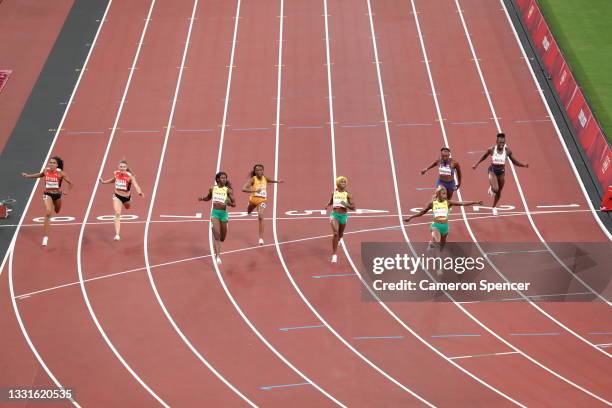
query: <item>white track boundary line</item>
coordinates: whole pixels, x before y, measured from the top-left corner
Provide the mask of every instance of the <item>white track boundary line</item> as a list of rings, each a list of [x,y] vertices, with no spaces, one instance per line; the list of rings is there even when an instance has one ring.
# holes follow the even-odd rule
[[[450,359],[421,336],[393,312],[371,289],[367,284],[361,275],[350,254],[346,245],[342,240],[341,244],[345,254],[353,270],[360,280],[363,285],[376,300],[382,308],[406,330],[422,343],[436,354],[441,357],[464,373],[491,390],[506,398],[520,406],[523,406],[482,380],[461,366]],[[334,183],[336,175],[335,136],[334,135],[333,98],[331,82],[331,62],[329,58],[329,51],[327,11],[326,0],[325,1],[326,42],[328,57],[327,63],[328,71],[328,79],[330,114],[330,129],[332,140]],[[368,12],[374,52],[376,60],[377,76],[379,83],[379,92],[385,121],[385,125],[389,150],[391,151],[391,146],[389,135],[388,123],[386,113],[386,105],[384,101],[384,94],[382,84],[382,78],[380,72],[380,66],[378,62],[378,53],[375,38],[375,34],[370,1],[368,0]],[[395,171],[392,151],[390,155],[392,173],[394,177],[396,197],[396,202],[399,213],[400,223],[403,227],[401,211],[401,207],[399,203]]]
[[[550,247],[541,234],[532,217],[517,174],[514,164],[510,161],[509,163],[528,219],[533,230],[547,250],[557,262],[561,266],[575,279],[583,285],[588,290],[597,296],[609,306],[612,304],[599,294],[571,270],[557,255]],[[474,64],[477,70],[485,95],[496,125],[498,132],[502,131],[493,102],[480,65],[473,43],[458,0],[455,0],[455,2],[472,55]],[[539,306],[530,301],[531,305],[555,323],[586,344],[609,358],[612,357],[611,355],[586,339],[558,320]],[[516,292],[528,299],[520,290]]]
[[[69,283],[55,286],[27,293],[16,295],[15,298],[20,299],[29,297],[29,296],[79,284],[79,281]],[[157,268],[180,263],[204,259],[212,256],[208,254],[171,261],[150,265],[151,268]],[[89,282],[112,277],[138,271],[146,270],[146,266],[99,276],[97,277],[85,279],[84,282]],[[348,235],[370,232],[377,232],[396,229],[400,229],[399,226],[394,225],[390,226],[356,230],[344,232]],[[279,245],[284,245],[297,243],[319,239],[326,239],[331,238],[331,234],[313,236],[279,242]],[[229,254],[259,249],[263,247],[273,246],[276,244],[266,244],[225,251],[220,254]],[[428,221],[421,223],[411,223],[406,227],[411,228],[430,224]],[[484,216],[479,218],[497,218],[503,216],[512,216],[510,215],[491,216]],[[449,222],[462,222],[462,219],[456,219],[454,220],[449,220]],[[472,303],[480,303],[480,301],[472,302],[458,302],[463,304]],[[589,294],[585,292],[580,294]],[[520,300],[520,297],[515,300]],[[478,219],[477,217],[471,219]],[[538,296],[536,295],[530,297]]]
[[[541,363],[506,340],[479,320],[464,307],[456,302],[453,303],[475,322],[488,332],[513,350],[518,352],[530,361],[548,372],[558,378],[572,386],[605,403],[609,403],[586,389],[564,377],[560,374]],[[413,15],[415,21],[427,71],[439,121],[440,128],[446,145],[450,147],[448,141],[439,103],[426,49],[421,29],[417,10],[416,9],[415,0],[411,0]],[[475,238],[465,215],[465,211],[464,207],[460,207],[464,218],[466,227],[474,243],[484,255],[484,252]],[[499,271],[485,254],[487,261],[498,273],[502,278],[508,280]],[[460,201],[461,199],[461,192],[457,191]],[[527,300],[532,304],[531,300]]]
[[[269,342],[259,331],[245,314],[235,299],[227,286],[215,259],[214,252],[212,229],[212,222],[209,228],[209,249],[212,263],[218,278],[228,298],[238,313],[253,332],[268,348],[274,354],[286,365],[294,372],[303,379],[336,404],[344,407],[344,405],[337,400],[331,395],[317,384],[310,379],[296,367]],[[216,166],[216,172],[220,171],[225,133],[227,120],[228,108],[234,62],[234,48],[233,46],[228,71],[228,75],[221,131],[217,161]],[[282,39],[284,14],[283,5],[283,1],[281,0],[279,17],[280,23],[279,56],[278,69],[279,74],[278,85],[280,88],[280,75],[283,37]],[[233,43],[235,44],[237,39],[238,25],[239,19],[237,15],[234,31]]]
[[[13,309],[20,328],[25,339],[31,351],[48,376],[58,388],[64,389],[62,385],[47,366],[31,340],[22,320],[15,298],[13,280],[13,252],[17,237],[19,233],[37,187],[40,179],[36,179],[35,183],[19,221],[17,228],[13,235],[11,242],[0,267],[0,274],[3,272],[6,261],[10,257],[8,274],[9,288]],[[58,137],[82,78],[86,70],[87,65],[94,49],[107,16],[112,4],[112,0],[109,0],[87,55],[61,119],[40,171],[42,171],[45,167],[57,141]],[[70,399],[71,403],[77,407],[81,407],[74,399]]]
[[[8,264],[9,284],[9,288],[14,312],[20,328],[30,349],[48,376],[59,389],[65,390],[64,386],[59,381],[45,363],[29,336],[25,327],[18,309],[14,295],[13,276],[13,250],[9,254],[10,260]],[[74,406],[79,407],[81,406],[72,398],[70,398],[70,401]]]
[[[110,0],[101,19],[97,30],[83,65],[79,73],[78,77],[63,114],[57,127],[54,137],[41,167],[41,173],[45,169],[56,143],[65,120],[72,104],[72,102],[85,72],[91,55],[94,48],[97,43],[98,37],[112,3],[112,0]],[[29,208],[41,178],[37,178],[25,206],[15,231],[0,266],[0,276],[4,269],[5,265],[14,246],[21,227]]]
[[[433,407],[433,405],[415,392],[402,384],[396,379],[383,370],[355,348],[330,325],[309,301],[297,284],[286,264],[280,245],[277,232],[277,221],[276,217],[278,205],[273,205],[273,234],[276,251],[286,275],[297,293],[304,303],[323,325],[346,347],[369,366],[400,388],[428,406]],[[277,103],[275,129],[275,164],[274,169],[275,179],[279,179],[279,149],[280,141],[281,83],[282,61],[281,57],[282,49],[282,21],[281,23],[281,40],[279,44],[278,78],[277,93]],[[329,103],[331,117],[333,118],[333,105],[331,94],[331,83],[329,79],[330,68],[329,51],[328,19],[327,0],[323,0],[324,7],[328,79]],[[335,143],[333,139],[333,119],[330,122],[330,126],[332,138],[332,145],[333,159],[332,166],[335,174],[336,165],[335,158]],[[273,197],[275,203],[277,203],[279,185],[275,185]],[[283,0],[281,0],[281,15],[283,15]]]
[[[495,216],[479,216],[487,213],[471,212],[466,212],[466,215],[475,215],[475,217],[467,217],[470,219],[475,220],[491,218],[525,215],[527,213],[520,211],[509,211]],[[210,222],[210,219],[201,218],[197,219],[183,219],[161,220],[151,220],[150,223],[173,223]],[[294,216],[292,217],[277,217],[277,220],[290,221],[325,219],[329,219],[329,216]],[[565,210],[543,211],[534,211],[530,213],[534,215],[564,213],[573,213],[590,212],[590,210]],[[397,213],[388,213],[390,214],[368,215],[353,215],[352,219],[355,220],[373,218],[381,218],[398,217]],[[79,226],[84,222],[52,222],[52,226],[56,227],[71,226]],[[98,222],[86,222],[85,225],[112,225],[114,221],[100,221]],[[241,217],[232,219],[233,222],[248,221],[257,221],[257,218],[253,217]],[[123,220],[121,224],[142,224],[148,222],[145,220],[137,221]],[[21,227],[43,227],[42,223],[34,224],[22,224]],[[457,214],[450,214],[450,217],[457,215],[456,219],[450,221],[462,220],[461,215]],[[411,223],[410,226],[417,225],[429,225],[429,223]],[[272,221],[271,217],[263,219]],[[404,214],[401,216],[407,216],[412,214]],[[1,228],[8,225],[0,225]]]
[[[402,210],[391,138],[383,84],[375,32],[372,9],[370,0],[367,0],[372,43],[374,53],[380,100],[382,110],[390,164],[394,188],[394,192],[400,227],[405,240],[414,254],[415,252],[406,231],[401,214]],[[387,307],[371,289],[365,282],[361,276],[359,276],[367,289],[377,300],[401,325],[418,339],[431,350],[452,365],[471,378],[492,391],[516,405],[524,407],[525,406],[500,390],[494,387],[452,360],[420,336],[406,324]],[[359,273],[350,259],[351,264],[358,275]]]
[[[191,16],[187,38],[183,52],[180,68],[166,129],[163,146],[160,156],[158,170],[156,176],[146,221],[143,242],[145,266],[148,278],[157,301],[166,317],[178,335],[196,357],[222,382],[245,402],[252,407],[257,406],[241,392],[213,367],[211,363],[196,349],[179,327],[166,307],[164,302],[157,288],[152,274],[149,256],[148,245],[148,241],[150,222],[154,207],[161,174],[164,162],[178,97],[180,90],[186,61],[190,44],[192,31],[199,0],[195,0]],[[237,24],[240,8],[240,2],[238,0],[235,19]],[[232,54],[235,45],[232,41]]]
[[[132,376],[152,396],[164,407],[169,407],[138,375],[129,365],[115,347],[106,334],[97,317],[90,302],[84,282],[81,259],[82,251],[82,245],[85,228],[85,222],[89,217],[101,176],[117,129],[117,127],[136,67],[148,28],[149,24],[156,0],[152,0],[144,25],[133,60],[129,75],[125,85],[124,91],[107,144],[98,173],[80,230],[78,239],[76,259],[80,286],[84,301],[91,317],[102,337],[115,356]]]
[[[454,360],[472,358],[495,356],[508,355],[517,354],[517,352],[513,351],[509,352],[505,352],[489,353],[483,354],[465,355],[450,357],[450,359]]]
[[[612,241],[612,234],[605,226],[597,214],[598,211],[595,209],[591,201],[573,160],[572,159],[564,139],[558,126],[557,122],[553,119],[554,117],[548,102],[540,85],[536,77],[517,32],[513,24],[509,13],[503,0],[499,0],[506,15],[508,23],[514,35],[525,62],[528,68],[538,92],[550,118],[554,128],[578,183],[594,218],[607,238]]]

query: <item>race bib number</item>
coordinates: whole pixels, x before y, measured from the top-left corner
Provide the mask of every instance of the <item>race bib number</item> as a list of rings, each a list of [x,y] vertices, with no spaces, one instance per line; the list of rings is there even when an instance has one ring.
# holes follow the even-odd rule
[[[264,198],[268,197],[267,196],[267,194],[266,190],[259,190],[255,192],[255,197]]]
[[[446,218],[447,216],[447,210],[444,208],[440,209],[438,209],[433,211],[434,215],[434,218]]]
[[[59,181],[55,180],[47,180],[45,184],[46,188],[49,189],[59,189]]]
[[[121,179],[117,179],[115,182],[115,188],[119,190],[127,190],[127,184],[126,180]]]
[[[334,198],[333,203],[333,207],[336,208],[346,208],[346,206],[344,205],[344,201],[345,200],[341,199]]]
[[[213,202],[225,204],[226,202],[227,196],[224,194],[214,193],[213,196]]]

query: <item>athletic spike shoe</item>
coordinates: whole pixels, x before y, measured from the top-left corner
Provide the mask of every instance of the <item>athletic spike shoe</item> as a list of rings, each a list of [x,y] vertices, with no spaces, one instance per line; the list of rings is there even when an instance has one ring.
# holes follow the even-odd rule
[[[121,239],[119,234],[116,234],[114,237],[114,241],[119,241]]]
[[[333,256],[332,254],[331,263],[337,263],[337,256],[335,253]]]
[[[48,242],[48,237],[46,236],[44,236],[42,242],[42,246],[47,246]]]

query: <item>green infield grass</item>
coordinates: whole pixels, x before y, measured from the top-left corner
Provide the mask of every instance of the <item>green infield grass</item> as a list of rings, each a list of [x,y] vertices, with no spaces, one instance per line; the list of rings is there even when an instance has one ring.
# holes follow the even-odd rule
[[[543,13],[579,84],[583,89],[598,120],[604,129],[609,141],[612,141],[612,0],[538,0]]]

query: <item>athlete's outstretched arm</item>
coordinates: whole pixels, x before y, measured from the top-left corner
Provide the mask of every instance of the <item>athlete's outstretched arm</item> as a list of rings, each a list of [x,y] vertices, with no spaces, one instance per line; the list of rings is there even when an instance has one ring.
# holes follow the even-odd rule
[[[432,209],[433,207],[432,203],[430,202],[429,204],[420,211],[417,213],[412,215],[407,218],[404,219],[404,222],[409,222],[411,219],[422,216]]]
[[[198,197],[198,201],[210,201],[212,197],[212,188],[210,188],[208,194],[205,196]]]
[[[433,161],[429,166],[421,170],[421,175],[423,175],[429,170],[439,165],[440,160],[438,158],[437,160]]]
[[[450,206],[467,206],[476,204],[480,205],[484,204],[482,200],[476,201],[454,201],[450,200],[448,201]]]
[[[266,177],[267,182],[270,183],[284,183],[284,181],[282,180],[273,180]]]
[[[252,188],[253,184],[253,179],[251,178],[243,185],[242,190],[242,192],[249,193],[254,193],[257,191]]]
[[[109,184],[115,182],[115,177],[113,176],[112,178],[105,180],[104,180],[101,178],[99,178],[99,182],[102,184]]]
[[[20,174],[25,178],[40,178],[44,176],[44,173],[40,172],[41,173],[34,173],[30,174],[23,172]]]
[[[521,167],[528,168],[529,166],[528,162],[524,164],[520,162],[516,159],[514,157],[511,150],[508,149],[508,157],[511,162],[515,165],[519,167]]]
[[[476,169],[480,163],[484,161],[488,156],[492,155],[492,148],[489,148],[482,156],[477,163],[476,163],[471,167],[474,169]]]

